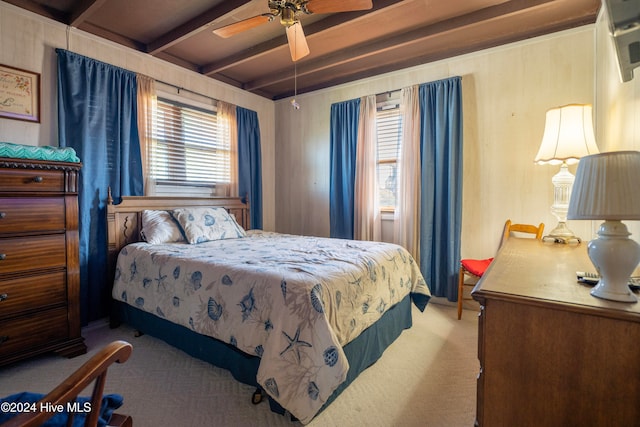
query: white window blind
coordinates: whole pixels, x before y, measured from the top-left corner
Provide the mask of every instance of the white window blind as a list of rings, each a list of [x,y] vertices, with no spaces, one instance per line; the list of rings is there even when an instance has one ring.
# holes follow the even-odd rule
[[[377,124],[377,169],[379,189],[379,195],[380,205],[382,209],[392,209],[396,207],[397,185],[397,161],[398,157],[402,131],[402,119],[398,104],[385,104],[381,107],[378,107],[376,116]]]
[[[217,183],[230,183],[230,157],[229,136],[225,134],[227,127],[219,125],[217,116],[215,112],[188,106],[177,102],[159,98],[153,119],[153,141],[150,158],[151,174],[159,185],[215,187]]]

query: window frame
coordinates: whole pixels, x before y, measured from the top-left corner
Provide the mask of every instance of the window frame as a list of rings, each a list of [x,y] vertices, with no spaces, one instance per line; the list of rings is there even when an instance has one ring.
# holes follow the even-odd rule
[[[400,153],[400,146],[402,142],[402,116],[400,108],[399,92],[393,92],[378,95],[376,101],[376,175],[379,181],[380,181],[380,165],[386,165],[393,164],[397,165]],[[395,141],[396,146],[395,148],[396,152],[394,157],[385,156],[382,160],[380,157],[381,150],[393,150],[392,143],[387,144],[390,138],[387,137],[381,138],[381,132],[395,132],[397,137]],[[396,205],[384,205],[380,204],[380,212],[394,213]],[[378,183],[379,200],[384,199],[380,193],[382,189],[382,182]],[[393,192],[395,201],[397,204],[397,181],[396,187]],[[389,121],[395,120],[398,122],[390,124],[393,128],[389,129]],[[391,117],[380,118],[386,114]],[[393,110],[393,115],[387,114]],[[380,127],[385,125],[385,129]]]
[[[214,196],[218,187],[227,185],[231,182],[230,165],[231,150],[228,132],[228,127],[220,123],[215,101],[210,99],[210,103],[206,103],[161,91],[157,91],[157,99],[152,114],[152,145],[150,149],[149,164],[150,177],[155,181],[155,194],[184,194],[192,196]],[[212,144],[209,151],[217,152],[216,157],[221,157],[223,161],[215,159],[205,162],[212,166],[216,166],[216,173],[227,179],[198,180],[197,178],[207,174],[207,167],[196,173],[196,179],[190,180],[188,176],[189,169],[188,151],[198,150],[197,144],[204,142]],[[191,128],[182,126],[185,122],[183,114],[186,110],[188,119],[201,114],[213,116],[215,120],[211,127],[215,136],[204,140],[197,134],[192,141],[184,138],[186,134],[199,130],[197,125],[192,124]],[[177,156],[183,153],[182,161],[171,166],[165,174],[179,173],[172,180],[158,174],[162,167],[156,164],[158,146],[165,147],[169,144],[176,144],[166,150],[174,149]],[[163,129],[159,128],[163,125],[158,123],[161,105],[168,106],[180,113],[173,116],[180,119],[180,128],[165,124]],[[165,134],[170,131],[176,131],[173,142],[168,143],[166,137],[159,138],[160,134]],[[208,156],[196,156],[196,163],[198,158],[204,158]]]

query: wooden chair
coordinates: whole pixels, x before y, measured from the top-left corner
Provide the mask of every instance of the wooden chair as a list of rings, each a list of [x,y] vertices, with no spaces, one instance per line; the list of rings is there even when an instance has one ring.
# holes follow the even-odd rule
[[[464,298],[464,287],[469,286],[473,287],[476,283],[470,284],[465,284],[465,277],[470,276],[476,279],[480,279],[493,260],[492,257],[487,259],[462,259],[459,271],[458,295],[457,308],[458,320],[460,320],[462,315],[462,310],[463,300],[471,300],[472,298],[468,297]],[[500,244],[500,248],[510,236],[518,237],[523,234],[528,234],[535,235],[535,239],[541,240],[545,225],[541,223],[537,226],[526,224],[513,224],[510,220],[506,220]]]
[[[90,401],[92,410],[87,414],[84,425],[86,427],[95,427],[98,422],[108,367],[115,362],[124,363],[129,357],[132,351],[132,345],[125,341],[114,341],[103,348],[38,402],[36,407],[40,408],[40,402],[45,402],[54,405],[62,405],[66,408],[67,403],[73,402],[83,390],[93,382],[93,390]],[[26,412],[18,415],[3,423],[0,427],[35,427],[40,426],[50,418],[54,416],[56,412]],[[132,420],[130,416],[113,413],[107,426],[132,427]],[[73,421],[73,413],[69,413],[67,426],[71,426]]]

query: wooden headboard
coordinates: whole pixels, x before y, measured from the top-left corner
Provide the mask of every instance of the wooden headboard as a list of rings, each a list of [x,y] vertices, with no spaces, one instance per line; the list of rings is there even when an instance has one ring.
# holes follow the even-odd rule
[[[110,196],[107,202],[107,235],[109,272],[112,277],[119,252],[126,244],[142,241],[140,236],[142,211],[147,210],[169,210],[188,207],[205,207],[209,206],[222,207],[235,216],[238,223],[247,230],[250,228],[249,205],[241,200],[243,198],[233,197],[193,198],[179,197],[149,196],[123,196],[120,204],[114,204]]]

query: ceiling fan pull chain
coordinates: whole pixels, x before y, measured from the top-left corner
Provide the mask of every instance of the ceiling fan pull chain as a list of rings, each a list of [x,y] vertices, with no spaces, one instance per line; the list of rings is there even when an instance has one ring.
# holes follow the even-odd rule
[[[301,105],[297,102],[296,98],[297,94],[297,62],[294,61],[294,96],[292,100],[291,101],[291,105],[292,105],[294,109],[299,110]]]

